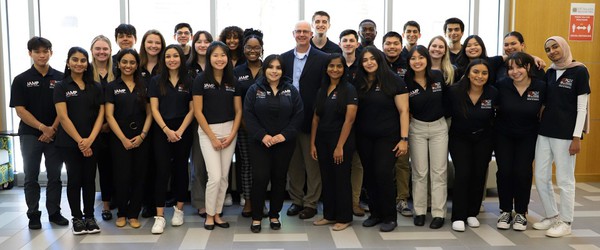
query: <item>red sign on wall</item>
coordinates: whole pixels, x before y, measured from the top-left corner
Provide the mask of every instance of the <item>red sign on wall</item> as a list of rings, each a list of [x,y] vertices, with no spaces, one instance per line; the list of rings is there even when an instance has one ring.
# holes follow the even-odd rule
[[[593,36],[595,4],[571,3],[571,11],[569,29],[569,35],[568,39],[574,41],[593,41]]]

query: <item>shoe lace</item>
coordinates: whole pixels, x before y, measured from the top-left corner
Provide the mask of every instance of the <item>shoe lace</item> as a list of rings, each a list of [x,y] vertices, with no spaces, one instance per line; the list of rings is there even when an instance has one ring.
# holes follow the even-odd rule
[[[515,218],[515,223],[522,224],[526,223],[526,219],[523,215],[519,214],[517,214]]]
[[[501,222],[509,222],[510,220],[510,214],[507,212],[503,212],[500,217],[498,221]]]

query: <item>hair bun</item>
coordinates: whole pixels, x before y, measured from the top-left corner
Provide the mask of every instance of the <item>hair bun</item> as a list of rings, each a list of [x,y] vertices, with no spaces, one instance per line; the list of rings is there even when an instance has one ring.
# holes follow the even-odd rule
[[[256,30],[252,28],[247,28],[249,29],[245,29],[243,33],[244,38],[247,38],[251,36],[255,36],[262,40],[263,37],[263,32],[257,29]]]

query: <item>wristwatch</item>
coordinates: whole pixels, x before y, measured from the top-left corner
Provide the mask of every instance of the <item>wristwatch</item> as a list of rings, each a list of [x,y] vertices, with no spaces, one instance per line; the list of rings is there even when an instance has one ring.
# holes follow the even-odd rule
[[[401,137],[400,140],[403,141],[407,141],[408,143],[408,137]]]

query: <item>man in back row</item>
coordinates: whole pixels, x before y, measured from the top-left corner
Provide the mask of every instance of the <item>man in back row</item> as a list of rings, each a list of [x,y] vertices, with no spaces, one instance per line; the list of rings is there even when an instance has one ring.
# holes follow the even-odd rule
[[[326,34],[330,27],[330,17],[328,13],[324,11],[318,11],[313,14],[312,19],[312,27],[316,33],[310,41],[310,45],[315,48],[329,54],[336,53],[342,53],[341,49],[338,45],[334,43],[329,40]]]

